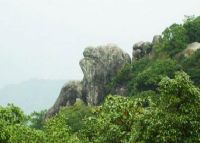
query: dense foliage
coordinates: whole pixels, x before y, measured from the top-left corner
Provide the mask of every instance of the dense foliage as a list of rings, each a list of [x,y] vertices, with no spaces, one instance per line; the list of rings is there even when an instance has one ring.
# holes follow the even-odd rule
[[[110,85],[112,94],[117,87],[123,87],[129,90],[128,91],[127,95],[135,95],[142,91],[151,90],[155,90],[158,86],[158,84],[162,77],[165,76],[173,77],[173,76],[176,71],[184,70],[187,74],[191,76],[191,78],[197,86],[200,86],[200,61],[199,63],[200,55],[200,50],[197,51],[189,57],[185,57],[181,56],[181,52],[187,47],[187,45],[193,42],[200,42],[200,17],[188,17],[183,24],[174,24],[164,30],[159,41],[154,46],[155,51],[152,58],[145,57],[136,61],[131,64],[125,66],[118,74],[113,80]]]
[[[11,104],[10,104],[6,107],[0,107],[0,143],[25,143],[28,141],[35,143],[39,143],[43,141],[43,134],[41,131],[29,128],[27,124],[28,118],[19,108]]]
[[[171,57],[173,58],[175,55],[182,51],[186,48],[187,44],[194,42],[200,42],[200,37],[199,39],[200,31],[200,17],[188,17],[183,24],[174,24],[167,28],[163,31],[161,40],[160,41],[157,45],[157,49],[160,53],[158,54],[164,55],[162,54],[167,54]]]
[[[33,112],[29,117],[30,123],[30,127],[33,128],[38,129],[42,129],[44,124],[44,120],[43,122],[46,112],[47,114],[47,110],[43,110],[39,112]]]
[[[179,54],[185,49],[187,45],[193,42],[200,42],[200,17],[188,17],[183,24],[174,24],[164,30],[161,37],[160,41],[154,45],[156,49],[153,58],[145,57],[125,66],[116,76],[109,85],[110,90],[113,95],[109,95],[101,106],[95,107],[90,107],[79,101],[74,106],[62,108],[59,113],[44,122],[44,117],[46,110],[39,112],[35,112],[28,116],[23,113],[20,108],[10,104],[5,107],[0,107],[0,143],[180,143],[193,143],[200,142],[200,82],[200,49],[188,57],[180,57]],[[126,91],[126,97],[118,96],[115,89],[123,87]]]
[[[142,59],[140,60],[135,62],[134,64],[130,65],[126,65],[119,73],[115,79],[114,78],[112,84],[111,82],[111,87],[115,89],[118,86],[123,86],[128,88],[128,95],[133,96],[131,95],[135,95],[141,92],[151,90],[156,91],[159,82],[161,81],[162,77],[166,76],[173,77],[175,72],[178,71],[180,71],[182,68],[183,67],[174,60],[170,59],[156,60],[153,62],[148,62],[147,59]]]
[[[91,114],[91,109],[82,103],[78,103],[73,107],[65,108],[60,111],[57,115],[48,120],[49,121],[44,122],[43,116],[46,111],[42,111],[38,113],[34,112],[31,116],[32,117],[27,116],[17,107],[13,105],[9,105],[6,107],[0,107],[0,143],[56,143],[64,143],[62,142],[71,143],[77,143],[80,141],[79,140],[73,132],[77,131],[77,130],[82,128],[83,124],[84,123],[80,120],[88,116]],[[73,111],[73,114],[69,114],[72,113]]]
[[[86,122],[87,126],[83,131],[83,133],[86,137],[88,142],[101,143],[106,143],[113,142],[117,143],[150,142],[148,143],[156,142],[160,143],[161,142],[200,142],[200,122],[199,124],[200,116],[199,118],[200,111],[200,89],[194,86],[192,82],[187,74],[183,72],[179,72],[175,74],[175,78],[171,79],[168,77],[164,77],[159,84],[159,90],[157,95],[155,92],[149,92],[144,96],[139,95],[131,98],[116,96],[109,96],[103,105],[97,109],[94,116],[87,119]]]

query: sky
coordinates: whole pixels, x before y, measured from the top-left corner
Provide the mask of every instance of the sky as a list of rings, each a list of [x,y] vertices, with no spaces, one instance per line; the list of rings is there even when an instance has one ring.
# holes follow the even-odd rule
[[[161,33],[165,28],[173,23],[181,23],[184,18],[184,15],[200,15],[200,0],[113,0],[0,0],[0,87],[10,84],[18,83],[30,79],[82,79],[83,75],[79,66],[79,60],[84,57],[82,55],[85,47],[92,46],[105,45],[109,43],[113,43],[117,45],[125,51],[131,54],[133,44],[139,41],[152,41],[153,36]]]

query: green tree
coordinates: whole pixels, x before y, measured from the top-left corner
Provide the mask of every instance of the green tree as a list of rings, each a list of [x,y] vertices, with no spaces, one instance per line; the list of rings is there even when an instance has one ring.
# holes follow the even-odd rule
[[[26,120],[26,117],[23,112],[20,108],[13,105],[13,104],[9,104],[5,107],[0,106],[0,143],[8,143],[9,141],[11,135],[12,137],[12,135],[9,130],[9,127],[17,124],[24,124]]]
[[[23,125],[18,124],[10,126],[6,129],[9,130],[9,136],[10,134],[9,138],[8,143],[46,143],[45,140],[44,132],[41,132],[43,131],[33,129],[26,125]]]
[[[44,143],[43,133],[40,131],[34,130],[28,127],[27,123],[28,119],[28,118],[19,107],[17,107],[12,104],[9,104],[5,107],[0,107],[0,143],[29,143],[27,142],[35,143]]]
[[[70,128],[67,124],[67,119],[65,114],[61,111],[55,116],[47,120],[47,121],[44,126],[44,127],[45,141],[47,143],[78,143],[80,142],[78,138],[74,135],[71,133],[71,129]]]
[[[72,132],[74,133],[80,131],[83,127],[84,129],[84,123],[83,119],[90,116],[92,113],[92,107],[85,105],[86,104],[82,101],[77,101],[74,105],[74,106],[67,107],[63,108],[61,112],[66,116],[67,121],[66,121],[68,126],[70,127]]]
[[[189,43],[196,42],[200,42],[200,16],[195,18],[194,17],[190,18],[188,18],[184,24],[184,29],[185,27],[186,31],[189,41]]]
[[[172,143],[183,142],[181,143],[196,142],[200,142],[200,124],[199,122],[200,118],[199,113],[200,115],[200,89],[194,86],[192,82],[187,74],[183,72],[176,73],[174,80],[167,77],[162,79],[160,83],[160,95],[156,106],[149,108],[148,112],[141,118],[137,121],[136,128],[136,132],[133,132],[132,137],[132,142],[149,142],[161,143],[159,142],[167,143],[171,142]]]
[[[133,90],[132,93],[135,92],[134,94],[136,94],[139,92],[145,91],[152,90],[156,91],[158,84],[164,76],[166,76],[173,77],[175,72],[180,70],[181,68],[181,67],[176,61],[169,59],[165,59],[167,60],[157,60],[153,62],[154,63],[148,65],[145,69],[136,75],[135,74],[135,78],[131,81],[132,89]]]
[[[105,103],[101,106],[94,112],[94,116],[92,116],[86,119],[85,123],[86,125],[82,132],[81,131],[82,139],[87,139],[86,143],[87,142],[100,143],[123,143],[129,141],[130,136],[133,129],[134,123],[141,115],[142,117],[145,112],[144,106],[145,108],[147,104],[148,101],[150,104],[149,98],[148,96],[144,98],[135,98],[133,99],[125,97],[118,96],[114,96],[110,95],[106,99]]]
[[[8,104],[7,107],[1,107],[0,105],[0,119],[5,121],[6,123],[6,125],[10,125],[17,124],[25,123],[27,120],[27,118],[24,113],[19,107],[15,106],[12,104]]]
[[[176,54],[180,52],[184,49],[185,49],[188,43],[188,40],[187,31],[183,26],[183,25],[178,24],[174,24],[172,25],[168,28],[166,28],[162,34],[162,36],[159,46],[160,52],[165,52],[165,54],[169,54],[172,57],[176,55]]]
[[[39,112],[34,112],[28,117],[30,118],[29,121],[31,122],[30,125],[31,128],[40,129],[44,128],[43,127],[44,121],[44,117],[47,112],[47,110],[43,110]]]

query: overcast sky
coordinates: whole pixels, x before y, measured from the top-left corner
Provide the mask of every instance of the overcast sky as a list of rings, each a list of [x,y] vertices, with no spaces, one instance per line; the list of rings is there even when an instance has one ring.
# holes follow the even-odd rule
[[[181,23],[185,15],[200,15],[200,0],[0,0],[0,87],[4,86],[8,84],[22,82],[22,81],[34,78],[41,79],[82,79],[82,73],[79,65],[79,61],[82,57],[82,53],[85,47],[90,46],[104,45],[108,43],[112,43],[116,44],[128,53],[132,53],[132,45],[136,42],[143,40],[144,41],[151,41],[154,34],[159,34],[168,26],[175,22]]]

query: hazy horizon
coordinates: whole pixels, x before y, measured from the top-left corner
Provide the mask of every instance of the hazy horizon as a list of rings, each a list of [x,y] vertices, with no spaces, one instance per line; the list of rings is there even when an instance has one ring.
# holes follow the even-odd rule
[[[166,1],[154,0],[149,1],[141,0],[28,0],[0,0],[0,63],[1,67],[0,74],[0,88],[10,84],[20,83],[27,80],[32,79],[82,79],[82,73],[79,64],[79,60],[83,57],[82,54],[83,50],[88,46],[93,46],[104,45],[108,43],[113,43],[117,45],[125,51],[131,54],[133,44],[139,41],[151,41],[154,35],[160,34],[166,27],[176,22],[181,23],[184,18],[184,15],[200,15],[200,8],[196,5],[200,5],[200,1],[196,0],[187,0],[183,1],[179,0],[170,0]]]
[[[62,87],[66,82],[65,80],[49,80],[34,79],[16,84],[11,84],[6,86],[2,88],[0,88],[0,106],[5,106],[9,103],[13,104],[21,108],[26,114],[30,114],[34,111],[38,111],[46,109],[49,109],[54,103],[59,95],[60,91]]]

